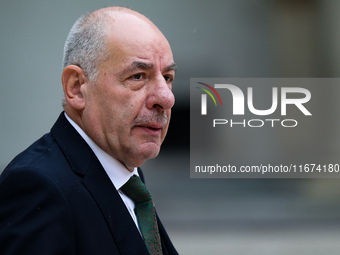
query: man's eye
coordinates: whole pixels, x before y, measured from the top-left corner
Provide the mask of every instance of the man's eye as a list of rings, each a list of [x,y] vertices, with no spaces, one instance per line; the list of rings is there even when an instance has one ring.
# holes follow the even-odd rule
[[[143,75],[141,74],[136,74],[132,76],[133,79],[138,80],[142,79],[143,77]]]
[[[166,82],[172,82],[173,81],[173,77],[169,75],[165,75],[164,78]]]

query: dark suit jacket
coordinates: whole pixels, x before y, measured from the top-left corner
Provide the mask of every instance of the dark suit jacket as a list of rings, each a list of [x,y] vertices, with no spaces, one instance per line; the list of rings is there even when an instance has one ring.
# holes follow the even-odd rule
[[[51,255],[57,254],[64,255],[86,254],[105,255],[125,254],[129,255],[140,254],[149,254],[145,245],[129,213],[115,188],[106,174],[100,163],[88,145],[66,119],[63,112],[49,133],[44,136],[15,158],[6,168],[0,178],[0,255],[14,254]],[[172,244],[162,224],[158,219],[163,251],[164,254],[178,254]]]

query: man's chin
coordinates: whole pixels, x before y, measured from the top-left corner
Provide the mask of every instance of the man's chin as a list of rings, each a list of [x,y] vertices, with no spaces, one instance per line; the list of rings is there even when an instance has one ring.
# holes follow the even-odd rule
[[[137,158],[143,159],[145,160],[155,158],[159,154],[160,150],[160,145],[157,144],[152,142],[147,142],[149,143],[143,143],[145,144],[141,145],[139,149]]]
[[[141,150],[143,150],[143,154],[149,159],[154,158],[159,154],[160,150],[160,145],[159,145],[155,143],[149,143],[143,146],[146,147]]]
[[[124,164],[128,169],[132,169],[135,167],[140,167],[147,159],[151,159],[156,157],[159,153],[160,149],[160,146],[155,143],[147,142],[149,143],[144,143],[138,146],[134,146],[132,149],[126,150],[124,156],[122,157],[122,161]]]

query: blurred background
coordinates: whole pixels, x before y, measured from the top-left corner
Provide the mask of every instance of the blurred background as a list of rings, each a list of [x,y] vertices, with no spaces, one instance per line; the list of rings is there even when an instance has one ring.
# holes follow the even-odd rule
[[[157,25],[170,42],[178,69],[173,87],[176,98],[169,133],[158,158],[146,162],[143,167],[148,187],[153,195],[158,212],[180,254],[327,254],[338,254],[340,247],[338,240],[340,233],[340,179],[189,179],[189,92],[190,78],[229,77],[237,78],[296,77],[340,77],[340,0],[184,0],[160,1],[120,0],[74,1],[58,0],[10,1],[0,0],[0,108],[0,173],[13,157],[49,130],[62,110],[61,104],[62,90],[60,79],[63,45],[70,28],[78,17],[93,10],[113,5],[127,6],[143,13]],[[333,153],[339,151],[337,128],[328,130]],[[309,127],[310,140],[319,135],[321,127]],[[340,119],[334,114],[331,124],[339,128]],[[292,142],[291,146],[299,146]]]

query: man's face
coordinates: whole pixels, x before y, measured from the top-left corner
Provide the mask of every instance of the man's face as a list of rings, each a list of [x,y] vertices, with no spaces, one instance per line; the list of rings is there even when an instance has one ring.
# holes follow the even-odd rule
[[[94,83],[89,83],[86,89],[85,100],[86,104],[83,113],[83,126],[85,131],[97,145],[109,154],[121,162],[131,171],[133,167],[140,166],[147,159],[157,156],[168,129],[171,112],[171,108],[174,104],[174,96],[171,90],[175,72],[175,67],[171,50],[167,41],[157,29],[146,22],[132,15],[130,15],[123,20],[117,19],[112,23],[112,30],[107,35],[109,54],[108,58],[102,62],[99,68],[98,79]]]

